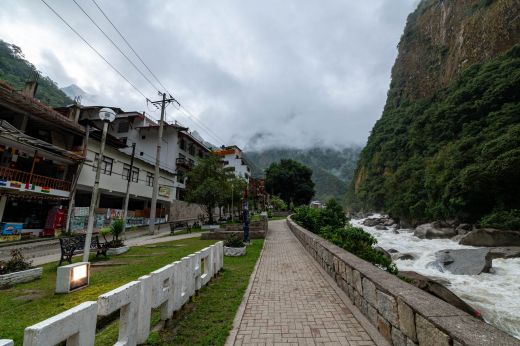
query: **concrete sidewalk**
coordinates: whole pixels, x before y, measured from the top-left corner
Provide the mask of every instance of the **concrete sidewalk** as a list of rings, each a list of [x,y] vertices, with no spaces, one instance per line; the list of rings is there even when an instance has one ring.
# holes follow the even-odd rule
[[[235,327],[227,344],[242,345],[288,345],[376,345],[371,337],[373,330],[368,331],[352,312],[352,307],[333,286],[334,282],[330,281],[288,228],[285,221],[269,222],[269,230],[264,247],[250,291],[249,296],[244,298],[246,302],[239,325]],[[373,339],[379,341],[377,336]],[[239,309],[238,319],[241,313]]]

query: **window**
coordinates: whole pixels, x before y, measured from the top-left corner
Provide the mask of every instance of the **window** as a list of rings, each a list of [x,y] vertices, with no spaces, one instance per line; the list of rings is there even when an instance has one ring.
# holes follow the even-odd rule
[[[149,186],[153,186],[154,178],[154,174],[149,172],[147,172],[146,179],[146,185]]]
[[[127,143],[127,137],[121,137],[118,139],[126,145]]]
[[[179,145],[182,150],[186,150],[186,143],[184,139],[181,139]]]
[[[136,184],[139,180],[139,168],[135,167],[132,167],[132,182],[136,182]],[[128,180],[128,178],[130,171],[130,165],[126,164],[124,164],[123,169],[122,179],[124,180]]]
[[[117,132],[120,133],[125,133],[129,131],[129,122],[126,120],[125,120],[118,123],[118,128]]]
[[[190,143],[188,149],[189,154],[191,155],[195,155],[195,148],[193,144],[194,143]]]
[[[183,172],[181,171],[180,170],[177,174],[177,182],[182,183],[180,184],[184,184],[185,177]]]
[[[143,139],[141,140],[145,140],[146,138],[147,137],[143,135],[141,138]]]
[[[202,150],[200,150],[198,151],[198,155],[201,159],[203,156],[203,154]]]
[[[101,165],[101,173],[109,175],[111,175],[112,171],[113,163],[113,159],[108,157],[107,158],[104,154],[103,159]],[[99,159],[99,154],[96,153],[94,162],[93,167],[94,172],[97,168],[98,163]]]

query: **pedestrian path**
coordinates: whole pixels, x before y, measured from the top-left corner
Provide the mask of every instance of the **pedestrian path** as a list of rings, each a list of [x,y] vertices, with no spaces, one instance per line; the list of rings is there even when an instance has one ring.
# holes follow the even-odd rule
[[[269,222],[269,229],[264,248],[241,320],[231,339],[236,335],[236,339],[227,341],[236,345],[288,345],[375,345],[370,336],[332,286],[333,283],[326,279],[315,262],[288,228],[285,221]]]

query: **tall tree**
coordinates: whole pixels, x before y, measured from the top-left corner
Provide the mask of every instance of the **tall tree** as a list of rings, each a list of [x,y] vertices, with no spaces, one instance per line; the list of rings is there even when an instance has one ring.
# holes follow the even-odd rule
[[[266,189],[270,194],[279,196],[283,200],[289,205],[292,204],[297,206],[300,205],[308,204],[314,195],[315,193],[313,180],[311,180],[312,174],[312,170],[299,162],[292,160],[282,160],[278,163],[274,163],[269,166],[266,171]]]
[[[214,222],[213,215],[213,209],[222,204],[226,196],[226,192],[229,188],[230,172],[224,168],[222,163],[217,155],[212,155],[200,159],[197,164],[187,175],[187,201],[200,204],[204,209],[208,216],[208,220],[210,224]]]

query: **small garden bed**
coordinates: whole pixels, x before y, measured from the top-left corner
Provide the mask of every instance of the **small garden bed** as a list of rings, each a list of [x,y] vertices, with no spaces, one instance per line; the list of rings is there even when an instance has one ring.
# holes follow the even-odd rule
[[[227,256],[235,257],[240,256],[244,256],[246,253],[246,246],[242,240],[237,236],[237,235],[233,234],[224,242],[224,255]]]
[[[33,268],[30,261],[26,261],[20,250],[11,250],[11,259],[7,261],[0,261],[0,288],[5,288],[20,283],[32,281],[41,277],[43,272],[42,268]]]
[[[131,248],[124,245],[124,241],[120,238],[124,231],[124,221],[121,219],[116,219],[111,223],[110,227],[108,227],[101,229],[100,233],[105,240],[105,245],[108,249],[107,250],[107,256],[115,255],[119,255],[127,252]],[[112,240],[108,241],[105,236],[110,235],[108,234],[112,235]]]

